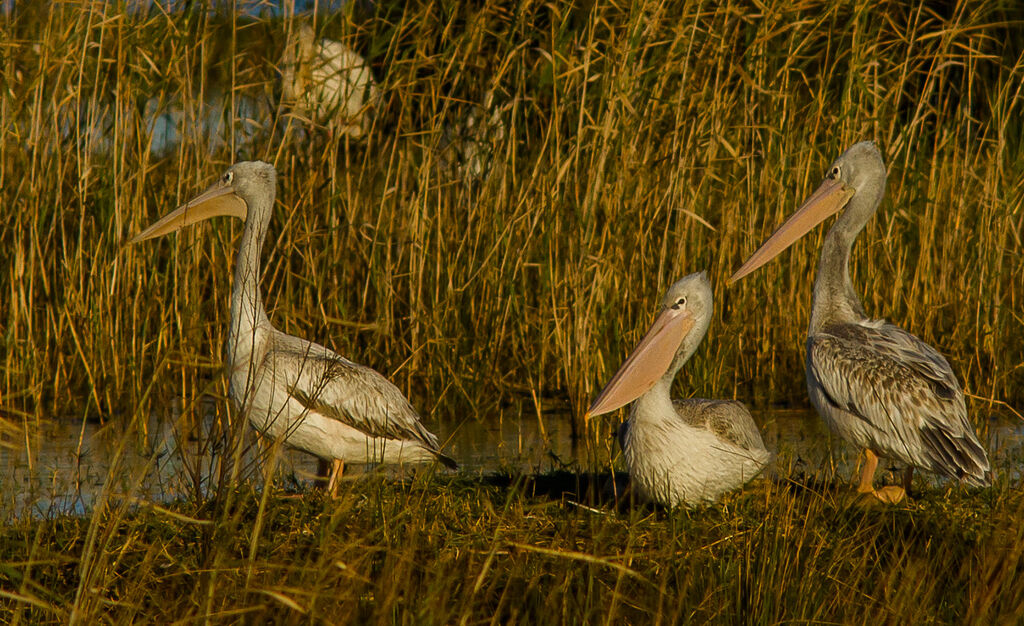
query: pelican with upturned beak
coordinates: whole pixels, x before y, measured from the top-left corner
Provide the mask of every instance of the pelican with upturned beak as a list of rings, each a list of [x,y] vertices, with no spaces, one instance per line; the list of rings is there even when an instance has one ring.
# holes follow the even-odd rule
[[[914,466],[976,486],[988,486],[989,460],[968,419],[963,392],[947,360],[931,346],[887,321],[868,318],[849,276],[849,261],[853,242],[880,206],[885,190],[887,174],[881,154],[873,142],[867,141],[853,145],[830,166],[825,179],[808,199],[729,280],[733,283],[759,268],[832,214],[842,212],[825,237],[813,290],[813,302],[807,342],[806,375],[810,399],[832,431],[866,452],[858,490],[890,503],[900,502],[909,488]],[[874,476],[880,456],[907,464],[903,485],[874,489]]]
[[[671,286],[661,302],[660,312],[643,338],[590,407],[587,418],[609,412],[633,402],[629,417],[619,428],[618,434],[632,484],[647,498],[670,507],[682,504],[691,505],[715,501],[723,493],[740,487],[760,473],[772,457],[765,447],[757,426],[743,404],[734,401],[695,399],[672,400],[670,393],[676,374],[694,353],[708,330],[713,312],[713,295],[705,272],[687,275]]]
[[[440,451],[436,437],[423,426],[416,411],[396,386],[372,369],[350,361],[323,346],[280,332],[269,322],[258,285],[260,256],[276,196],[276,170],[271,164],[257,161],[236,163],[212,187],[132,238],[130,244],[172,233],[188,225],[217,216],[235,216],[245,223],[235,262],[227,356],[230,379],[229,394],[235,404],[259,432],[320,458],[322,474],[326,463],[331,463],[328,490],[333,497],[344,463],[394,463],[438,460],[454,469],[455,462]]]

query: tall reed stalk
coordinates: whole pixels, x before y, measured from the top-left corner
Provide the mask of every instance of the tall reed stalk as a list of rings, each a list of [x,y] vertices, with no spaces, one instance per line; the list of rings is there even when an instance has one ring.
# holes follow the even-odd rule
[[[1024,393],[1021,94],[1024,65],[1018,11],[998,2],[906,7],[896,3],[634,3],[580,7],[567,3],[503,6],[424,2],[387,3],[314,16],[319,34],[347,42],[370,61],[385,97],[366,141],[339,140],[279,105],[276,64],[292,26],[290,14],[245,16],[190,3],[175,8],[72,1],[17,5],[0,17],[4,51],[0,125],[2,323],[0,409],[7,419],[33,421],[69,416],[130,420],[145,413],[151,399],[194,394],[216,378],[222,361],[236,224],[214,222],[153,245],[124,248],[125,239],[206,185],[234,160],[257,158],[275,162],[282,181],[264,263],[263,287],[273,321],[288,332],[315,339],[386,373],[438,418],[495,420],[507,402],[527,412],[559,406],[577,417],[637,338],[662,288],[684,273],[706,268],[715,285],[720,318],[686,378],[686,391],[764,403],[805,403],[801,364],[814,264],[823,229],[743,284],[727,289],[723,280],[814,186],[827,163],[852,142],[877,140],[890,168],[888,200],[855,249],[854,276],[870,313],[899,323],[948,354],[978,409],[994,402],[1019,403]],[[440,137],[488,99],[505,126],[484,176],[474,179],[445,164]],[[154,117],[166,114],[179,137],[154,151]]]

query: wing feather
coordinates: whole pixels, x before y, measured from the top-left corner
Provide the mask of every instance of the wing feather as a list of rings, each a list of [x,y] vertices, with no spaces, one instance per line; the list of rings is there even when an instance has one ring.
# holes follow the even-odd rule
[[[728,400],[691,399],[674,400],[677,416],[691,425],[712,432],[720,438],[749,451],[766,451],[760,431],[749,412],[742,403]]]
[[[435,452],[439,451],[437,438],[423,426],[416,411],[397,387],[373,369],[355,363],[320,345],[280,333],[274,339],[274,347],[266,352],[267,365],[276,377],[284,377],[285,388],[293,399],[309,410],[342,422],[373,437],[400,440],[412,440]]]
[[[819,385],[830,403],[863,422],[878,451],[896,459],[956,478],[963,478],[974,484],[985,484],[989,463],[968,419],[962,391],[946,359],[933,348],[916,337],[891,324],[876,321],[857,324],[844,323],[827,326],[808,339],[808,373]]]

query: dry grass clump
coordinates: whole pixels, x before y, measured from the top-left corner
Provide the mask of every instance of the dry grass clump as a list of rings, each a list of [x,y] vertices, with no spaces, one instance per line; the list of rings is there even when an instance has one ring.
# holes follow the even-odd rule
[[[1005,489],[985,495],[932,494],[906,509],[860,507],[837,490],[763,482],[715,507],[670,512],[588,499],[563,476],[549,476],[545,484],[422,477],[406,482],[373,479],[347,484],[339,502],[274,497],[258,512],[259,494],[240,493],[230,509],[176,505],[135,509],[130,513],[19,524],[3,529],[0,552],[6,584],[0,607],[6,621],[42,623],[80,620],[84,623],[185,620],[362,623],[582,623],[627,621],[637,623],[923,622],[986,622],[1021,610],[1020,499]],[[262,533],[253,534],[254,518],[263,515]]]

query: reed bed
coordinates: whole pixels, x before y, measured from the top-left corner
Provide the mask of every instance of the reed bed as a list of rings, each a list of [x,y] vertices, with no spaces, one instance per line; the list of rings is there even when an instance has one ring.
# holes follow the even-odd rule
[[[723,280],[817,183],[829,161],[854,141],[871,137],[881,146],[891,169],[886,203],[855,249],[854,273],[869,312],[898,322],[947,354],[971,394],[985,401],[1018,403],[1024,390],[1021,320],[1022,248],[1021,86],[1024,69],[1018,14],[998,2],[932,8],[821,3],[631,3],[628,7],[551,4],[521,7],[398,3],[315,16],[319,34],[347,42],[372,64],[385,99],[364,142],[339,140],[276,102],[277,62],[292,24],[289,14],[248,16],[195,6],[170,12],[91,1],[17,6],[2,17],[4,56],[0,182],[6,217],[0,226],[4,281],[1,405],[7,415],[35,420],[68,415],[128,419],[143,413],[150,398],[204,390],[222,363],[236,223],[212,223],[155,244],[124,248],[125,239],[211,182],[230,162],[254,157],[275,162],[280,172],[279,204],[266,249],[262,286],[275,323],[386,372],[437,417],[492,419],[502,402],[556,402],[577,416],[632,345],[663,288],[681,274],[706,268],[715,285],[719,314],[703,353],[688,370],[687,390],[759,403],[804,403],[801,354],[820,233],[738,286],[726,287]],[[436,153],[443,132],[489,98],[506,126],[485,175],[467,180]],[[162,152],[153,151],[154,114],[175,113],[180,137]]]
[[[237,223],[213,222],[160,241],[125,248],[129,237],[209,184],[233,161],[273,161],[279,172],[278,202],[264,254],[263,293],[274,324],[388,374],[433,421],[577,418],[637,339],[664,287],[685,273],[707,269],[719,303],[710,336],[686,372],[684,394],[737,398],[755,406],[805,404],[803,353],[813,273],[824,228],[737,286],[724,280],[816,185],[829,162],[855,141],[875,139],[890,168],[887,200],[854,250],[854,279],[870,313],[896,322],[941,349],[965,385],[972,415],[1015,411],[1024,396],[1024,127],[1024,11],[1001,1],[908,6],[899,3],[765,2],[481,5],[424,1],[347,4],[344,10],[299,16],[367,58],[383,95],[365,138],[346,137],[281,103],[278,64],[296,24],[293,6],[237,12],[206,4],[20,3],[0,15],[0,295],[0,446],[24,446],[30,431],[53,419],[101,419],[128,442],[144,439],[151,415],[217,413],[236,435],[245,428],[228,410],[222,366]],[[462,477],[355,481],[338,502],[287,499],[241,482],[161,507],[110,490],[87,517],[15,522],[0,529],[0,611],[11,621],[243,620],[450,623],[559,621],[752,622],[810,621],[983,622],[1021,610],[1020,501],[1008,477],[984,494],[931,493],[904,510],[853,507],[834,484],[791,482],[781,475],[714,508],[671,512],[535,491],[535,478],[502,484]],[[486,159],[473,173],[447,148],[477,109],[504,127],[470,137]],[[589,423],[591,445],[610,445],[608,421]],[[110,475],[141,476],[147,469],[112,463]]]

